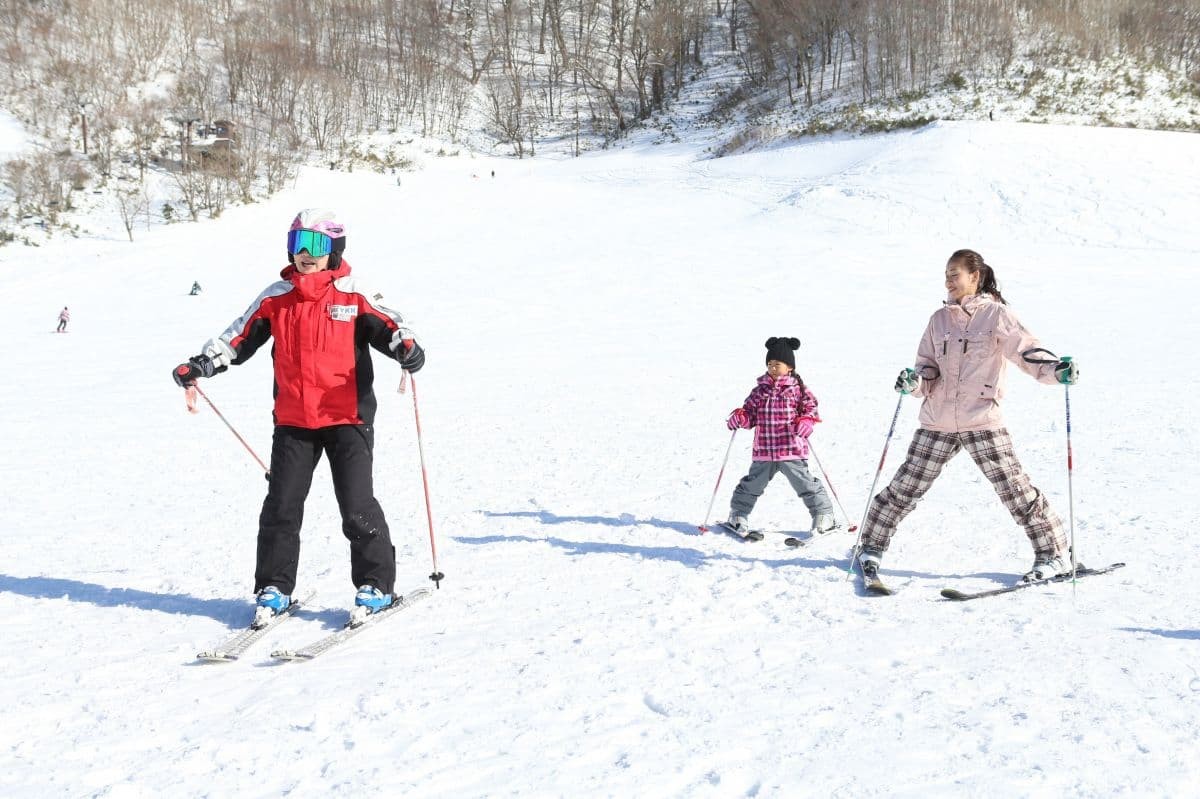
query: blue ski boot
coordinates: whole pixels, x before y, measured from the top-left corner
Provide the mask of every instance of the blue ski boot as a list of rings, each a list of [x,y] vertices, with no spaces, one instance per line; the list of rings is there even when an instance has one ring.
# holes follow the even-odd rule
[[[359,587],[355,597],[355,605],[351,612],[349,627],[355,627],[363,623],[370,615],[386,608],[392,604],[394,597],[390,594],[385,594],[376,587],[369,585],[364,585]]]
[[[366,608],[368,612],[373,613],[383,609],[391,605],[394,597],[390,594],[385,594],[375,587],[368,585],[364,585],[358,588],[355,598],[355,606]]]
[[[268,586],[260,590],[256,598],[256,612],[252,626],[257,628],[263,626],[290,606],[291,602],[290,596],[282,593],[276,586]]]

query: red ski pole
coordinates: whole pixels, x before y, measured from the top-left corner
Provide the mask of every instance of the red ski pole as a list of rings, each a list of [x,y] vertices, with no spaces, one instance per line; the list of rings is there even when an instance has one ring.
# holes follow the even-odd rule
[[[415,378],[406,370],[402,375],[400,390],[403,394],[405,379],[411,380],[415,423],[418,445],[422,478],[430,538],[433,568],[433,572],[428,578],[435,582],[435,587],[440,589],[440,581],[444,578],[444,574],[439,571],[437,565],[437,556],[428,480],[424,453]]]
[[[189,390],[193,390],[201,396],[217,416],[228,428],[264,471],[265,477],[269,481],[270,477],[270,473],[269,469],[243,438],[221,413],[203,391],[194,382],[189,386]]]

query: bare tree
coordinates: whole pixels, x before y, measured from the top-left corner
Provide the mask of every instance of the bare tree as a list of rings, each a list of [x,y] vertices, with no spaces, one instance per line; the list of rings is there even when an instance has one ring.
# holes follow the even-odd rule
[[[110,193],[117,211],[130,242],[134,241],[133,232],[138,216],[148,212],[149,202],[145,187],[141,182],[126,177],[113,182]]]
[[[14,159],[4,163],[2,174],[3,185],[9,189],[14,196],[18,215],[24,213],[28,197],[31,191],[30,182],[30,174],[31,168],[29,162],[23,159]]]

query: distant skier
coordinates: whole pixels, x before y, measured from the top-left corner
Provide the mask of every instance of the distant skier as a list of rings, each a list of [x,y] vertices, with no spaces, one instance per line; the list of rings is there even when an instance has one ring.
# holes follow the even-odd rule
[[[67,332],[66,328],[70,318],[70,314],[67,306],[64,307],[58,316],[58,324],[56,332],[61,333]]]
[[[350,265],[341,258],[346,244],[345,228],[330,211],[309,209],[297,214],[287,235],[288,266],[221,335],[205,344],[202,353],[173,369],[173,379],[183,388],[246,361],[271,338],[275,388],[274,429],[268,492],[260,514],[255,579],[257,625],[289,607],[297,576],[301,522],[315,467],[324,453],[328,457],[345,537],[349,540],[356,609],[371,613],[392,604],[396,567],[388,525],[373,491],[373,455],[375,399],[372,388],[374,371],[368,346],[398,361],[403,370],[416,373],[424,364],[425,354],[404,318],[351,275]]]
[[[198,281],[194,281],[190,291],[188,295],[194,296],[200,294],[202,290],[200,285]]]
[[[905,459],[888,486],[871,500],[861,535],[859,561],[865,575],[874,576],[898,526],[930,488],[947,462],[965,448],[986,476],[1015,521],[1023,527],[1034,549],[1035,563],[1022,579],[1042,579],[1070,571],[1068,545],[1061,520],[1026,474],[1016,456],[999,408],[1004,392],[1006,359],[1042,383],[1074,385],[1078,379],[1077,365],[1068,357],[1053,359],[1011,311],[1000,292],[994,271],[977,252],[965,249],[953,252],[944,270],[948,299],[932,316],[919,343],[915,367],[902,370],[895,383],[896,392],[922,398],[919,425]]]
[[[809,451],[808,439],[819,420],[816,397],[796,372],[794,351],[801,345],[797,338],[772,337],[765,340],[767,372],[761,376],[741,407],[732,411],[727,420],[728,429],[755,428],[751,470],[737,485],[732,495],[730,515],[726,526],[744,538],[749,533],[748,518],[771,479],[781,472],[812,515],[812,529],[821,534],[838,527],[830,501],[820,481],[811,475],[807,466]]]

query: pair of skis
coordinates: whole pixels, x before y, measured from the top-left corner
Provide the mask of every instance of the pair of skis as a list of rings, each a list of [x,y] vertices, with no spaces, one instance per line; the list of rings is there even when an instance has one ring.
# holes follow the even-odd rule
[[[1073,575],[1069,573],[1043,579],[1018,582],[1012,585],[972,592],[966,592],[952,588],[943,588],[940,593],[943,598],[953,601],[965,601],[1011,593],[1025,589],[1057,583],[1068,582],[1086,577],[1109,573],[1125,566],[1124,562],[1118,562],[1102,568],[1090,568],[1079,565]],[[891,595],[895,592],[876,574],[872,578],[863,574],[863,585],[866,592],[871,595]]]
[[[389,606],[359,619],[352,615],[343,627],[294,650],[283,649],[272,652],[271,657],[278,661],[310,660],[326,652],[366,629],[394,616],[431,594],[430,589],[418,588],[406,594],[397,596]],[[294,601],[287,608],[260,627],[249,626],[214,648],[197,653],[198,662],[232,662],[237,660],[249,649],[269,632],[293,617],[297,610],[311,602],[315,594],[309,594],[302,599]]]
[[[764,539],[767,533],[775,533],[776,531],[758,528],[739,531],[726,522],[719,522],[709,528],[701,527],[701,531],[714,530],[723,532],[746,541],[756,542]],[[804,539],[794,536],[789,536],[784,541],[785,545],[795,548],[805,546],[810,539]],[[835,532],[841,529],[839,526],[825,532]]]
[[[1102,568],[1090,568],[1079,565],[1073,574],[1065,574],[1039,580],[1018,582],[1012,585],[972,592],[967,592],[952,588],[941,589],[941,597],[953,601],[965,601],[1010,593],[1028,588],[1069,581],[1076,579],[1108,573],[1125,566],[1122,561]],[[747,541],[762,541],[768,531],[761,529],[745,529],[740,531],[725,522],[719,522],[710,528],[701,527],[701,531],[717,530]],[[859,564],[859,572],[862,577],[864,590],[868,595],[885,596],[893,595],[894,591],[876,573],[869,577],[863,573]],[[802,539],[790,537],[785,540],[785,544],[792,547],[804,546],[810,539]]]

